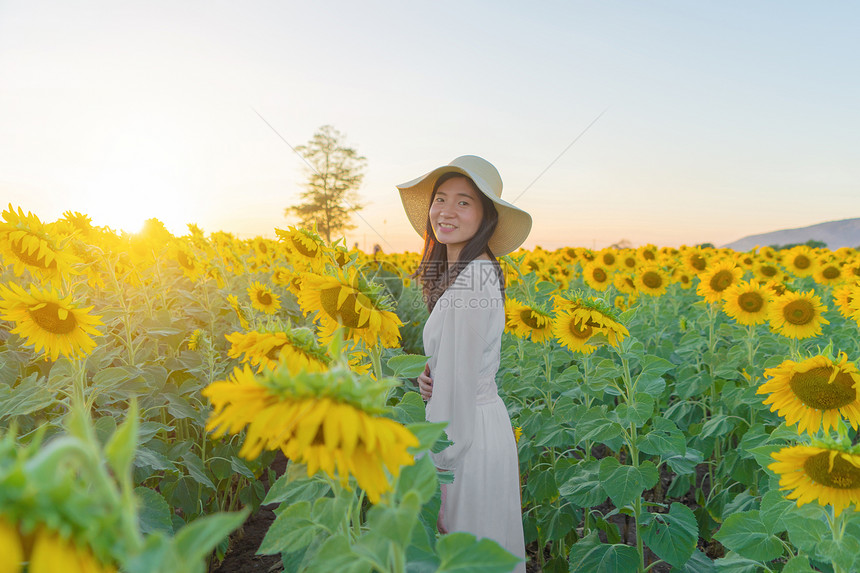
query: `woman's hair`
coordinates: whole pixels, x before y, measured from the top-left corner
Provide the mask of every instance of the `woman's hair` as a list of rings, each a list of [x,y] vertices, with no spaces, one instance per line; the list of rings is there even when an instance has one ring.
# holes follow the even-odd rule
[[[493,234],[498,223],[498,213],[493,203],[477,186],[471,178],[462,174],[450,172],[442,175],[435,183],[429,204],[432,206],[437,190],[445,181],[457,177],[465,178],[471,185],[483,206],[483,215],[478,230],[461,251],[458,260],[449,267],[447,255],[447,246],[437,241],[433,231],[428,209],[424,239],[425,243],[418,269],[410,276],[419,280],[422,286],[424,300],[427,305],[428,312],[432,312],[438,299],[454,281],[465,266],[483,253],[487,253],[493,262],[499,281],[503,302],[505,298],[505,284],[503,271],[488,245],[488,241]]]

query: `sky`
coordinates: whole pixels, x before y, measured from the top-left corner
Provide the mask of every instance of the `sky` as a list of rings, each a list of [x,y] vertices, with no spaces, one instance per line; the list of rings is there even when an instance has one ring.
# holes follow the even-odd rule
[[[68,210],[89,214],[95,224],[133,232],[154,216],[179,236],[194,222],[207,232],[229,231],[243,238],[275,235],[274,230],[297,223],[283,209],[297,201],[306,177],[303,162],[280,137],[293,146],[305,144],[322,125],[333,125],[368,162],[358,195],[367,206],[352,218],[357,228],[345,233],[346,241],[368,251],[377,243],[387,252],[420,251],[423,242],[408,223],[395,187],[467,153],[485,157],[497,167],[504,181],[503,197],[533,215],[533,228],[524,248],[604,247],[622,240],[638,245],[725,244],[747,235],[860,216],[860,79],[855,58],[860,51],[860,4],[854,2],[633,0],[513,2],[509,1],[357,2],[92,1],[0,0],[0,206],[19,207],[51,222]]]

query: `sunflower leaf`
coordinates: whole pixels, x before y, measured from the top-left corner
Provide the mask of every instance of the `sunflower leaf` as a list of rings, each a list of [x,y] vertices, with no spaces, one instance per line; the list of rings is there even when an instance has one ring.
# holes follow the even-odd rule
[[[713,537],[719,541],[725,546],[745,558],[762,561],[770,561],[782,555],[784,548],[780,540],[770,532],[762,519],[759,510],[752,510],[730,515],[725,519],[721,528]]]

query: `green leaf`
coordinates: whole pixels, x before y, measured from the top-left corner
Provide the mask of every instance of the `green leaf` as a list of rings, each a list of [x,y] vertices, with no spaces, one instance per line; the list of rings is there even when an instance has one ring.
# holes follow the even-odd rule
[[[717,573],[757,573],[760,569],[760,562],[743,557],[734,552],[730,552],[723,558],[718,559],[714,562]]]
[[[531,497],[532,501],[539,502],[551,499],[559,494],[559,490],[555,477],[555,473],[552,468],[545,470],[539,470],[535,469],[530,472],[526,487],[526,491]]]
[[[687,507],[679,503],[672,503],[668,514],[653,514],[654,520],[642,531],[644,543],[660,558],[676,567],[682,567],[691,557],[698,541],[698,526],[694,513]]]
[[[627,427],[634,425],[639,428],[646,423],[650,418],[654,410],[655,402],[654,398],[648,394],[636,393],[633,404],[621,404],[616,407],[614,411],[618,421],[622,426]]]
[[[414,492],[418,497],[421,504],[428,502],[435,494],[439,487],[436,470],[430,457],[424,456],[419,459],[411,466],[406,466],[402,468],[396,484],[396,495],[397,499],[402,499],[409,492]]]
[[[187,470],[189,475],[198,483],[213,490],[216,489],[214,484],[208,476],[201,459],[195,454],[191,452],[188,452],[181,457],[184,466]]]
[[[602,504],[607,497],[599,476],[600,461],[594,460],[589,460],[577,464],[574,474],[563,484],[559,488],[559,493],[574,504],[583,508],[589,508]]]
[[[137,400],[131,399],[129,408],[124,421],[113,434],[105,447],[105,456],[113,472],[118,476],[129,475],[135,456],[139,420]]]
[[[658,475],[656,467],[651,461],[646,461],[638,467],[621,465],[616,458],[606,457],[600,461],[599,476],[605,490],[615,506],[619,509],[627,505],[632,504],[635,499],[641,496],[643,491],[652,488],[657,483]]]
[[[310,519],[311,505],[310,501],[301,501],[288,506],[279,514],[269,528],[257,552],[259,554],[273,554],[297,551],[309,545],[320,530],[319,526]]]
[[[772,534],[762,520],[758,509],[730,515],[726,518],[721,528],[713,537],[729,549],[746,558],[761,561],[770,561],[782,555],[784,547],[778,538]]]
[[[622,426],[610,418],[605,407],[596,406],[588,410],[584,416],[577,421],[575,432],[577,443],[581,444],[586,441],[601,443],[612,439],[621,435],[623,431]]]
[[[639,565],[639,556],[635,548],[622,544],[606,544],[600,543],[596,531],[592,531],[589,535],[581,539],[572,546],[569,556],[569,569],[570,573],[586,572],[591,573],[628,573],[637,570]]]
[[[412,379],[417,377],[422,374],[428,361],[429,357],[421,355],[408,355],[395,356],[388,360],[387,365],[392,372],[393,377]]]
[[[415,423],[422,423],[426,421],[425,414],[425,405],[419,393],[411,391],[405,392],[400,401],[393,409],[394,416],[395,420],[404,425]]]
[[[832,538],[830,527],[824,522],[824,510],[816,504],[808,504],[801,507],[793,507],[791,511],[783,514],[782,519],[788,533],[790,542],[800,550],[814,555],[816,547],[826,539]]]
[[[712,436],[721,437],[729,433],[736,426],[738,422],[736,418],[727,416],[723,414],[716,414],[708,419],[704,424],[698,438],[704,439]]]
[[[673,568],[670,573],[713,573],[717,570],[713,560],[696,548],[688,561],[680,568]]]
[[[269,490],[262,504],[267,505],[277,503],[284,503],[291,505],[303,501],[312,501],[327,494],[330,489],[329,484],[316,477],[307,478],[303,477],[297,478],[289,473],[285,473],[276,480]]]
[[[419,446],[413,448],[409,447],[408,452],[413,454],[430,449],[434,453],[439,453],[453,443],[447,439],[445,432],[447,426],[447,422],[434,423],[424,422],[406,425],[406,429],[413,433],[419,441]]]
[[[561,508],[551,504],[541,506],[541,510],[539,516],[541,538],[546,541],[552,541],[564,538],[569,533],[574,529],[578,522],[577,517],[569,505],[562,505]]]
[[[686,448],[686,452],[682,455],[677,455],[665,458],[663,460],[677,475],[683,475],[692,474],[695,470],[697,465],[703,462],[703,453],[693,448]]]
[[[477,540],[475,536],[469,533],[459,532],[443,536],[437,541],[436,548],[440,563],[437,573],[509,573],[516,564],[522,562],[520,558],[507,551],[496,542],[487,538]]]
[[[766,493],[762,498],[760,514],[763,522],[768,528],[769,533],[776,534],[786,530],[784,517],[796,509],[796,503],[788,500],[784,497],[783,493],[777,490],[773,490]]]
[[[782,573],[816,573],[816,571],[811,567],[808,556],[803,555],[799,555],[790,559],[782,570]]]
[[[177,555],[181,556],[184,563],[191,565],[199,563],[223,540],[233,531],[242,525],[251,511],[246,508],[238,512],[222,513],[216,513],[200,517],[177,532],[174,538],[174,545]],[[176,570],[187,570],[191,567],[185,568],[180,567]]]
[[[141,447],[137,449],[134,465],[138,467],[149,467],[155,470],[161,470],[176,471],[176,468],[169,458],[156,451],[146,447]]]
[[[169,506],[161,494],[149,488],[143,486],[135,488],[134,493],[140,502],[139,519],[141,533],[148,534],[155,531],[163,531],[169,534],[173,534],[173,528],[171,518],[171,511]]]
[[[329,538],[320,546],[319,550],[307,569],[307,573],[329,573],[333,572],[356,573],[370,573],[371,565],[360,559],[358,555],[352,550],[348,538],[343,535],[337,535]]]
[[[252,480],[256,479],[255,475],[248,465],[246,461],[241,459],[236,456],[230,456],[230,468],[235,472],[247,478]]]

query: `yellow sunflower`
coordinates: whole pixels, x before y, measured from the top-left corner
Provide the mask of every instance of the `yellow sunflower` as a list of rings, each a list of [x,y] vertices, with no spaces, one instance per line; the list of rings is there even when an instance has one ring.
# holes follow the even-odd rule
[[[682,289],[690,289],[693,285],[693,280],[695,275],[686,270],[679,267],[672,270],[670,277],[672,282],[680,285]]]
[[[776,297],[769,311],[769,318],[772,330],[785,337],[801,339],[819,335],[822,331],[822,325],[830,323],[821,315],[826,309],[818,297],[811,291],[800,293],[787,291],[781,296]]]
[[[195,329],[189,338],[187,343],[189,350],[194,351],[198,349],[201,337],[203,333],[200,329]]]
[[[777,261],[777,253],[772,247],[767,246],[761,247],[758,251],[758,255],[765,260],[770,261]]]
[[[717,263],[710,267],[699,275],[700,282],[697,286],[697,294],[701,296],[708,302],[717,302],[723,299],[724,291],[739,281],[743,274],[743,270],[734,263],[734,261],[728,259]]]
[[[623,269],[629,272],[635,271],[635,270],[640,264],[635,250],[628,249],[624,249],[619,257],[619,268]]]
[[[242,308],[237,296],[231,294],[226,297],[229,304],[236,314],[240,322],[241,327],[244,329],[248,329],[250,326],[248,320],[244,311]]]
[[[847,362],[847,357],[843,352],[836,363],[824,356],[816,356],[798,363],[788,359],[776,367],[765,370],[764,375],[770,379],[759,387],[757,394],[770,394],[763,404],[772,404],[771,410],[786,418],[787,425],[792,425],[799,422],[798,433],[805,431],[812,434],[822,427],[825,432],[836,425],[841,416],[846,418],[855,430],[860,422],[860,401],[857,394],[857,385],[860,380],[860,374],[854,364]]]
[[[194,282],[203,275],[206,270],[205,263],[201,262],[190,248],[185,245],[175,241],[171,246],[170,251],[172,257],[179,265],[182,270],[184,275]]]
[[[711,254],[706,250],[699,247],[694,247],[692,248],[688,248],[682,253],[681,260],[686,269],[693,274],[697,275],[707,270]]]
[[[842,316],[849,318],[858,310],[858,302],[860,302],[860,284],[844,284],[833,289],[833,300]]]
[[[660,267],[656,265],[648,265],[641,268],[637,273],[635,279],[636,286],[639,293],[654,296],[658,296],[665,293],[669,285],[669,278],[667,273]]]
[[[398,346],[400,337],[399,328],[403,324],[394,311],[393,306],[382,293],[379,286],[366,281],[354,267],[335,270],[334,275],[320,275],[313,273],[301,273],[301,289],[298,296],[298,301],[304,313],[317,312],[317,319],[322,323],[319,335],[321,344],[328,344],[332,339],[336,330],[343,326],[347,331],[344,338],[356,341],[363,340],[368,347],[375,345],[378,338],[384,347],[391,348]]]
[[[281,450],[287,458],[306,465],[309,476],[321,470],[347,487],[350,474],[354,476],[359,486],[365,490],[371,502],[376,503],[391,486],[383,468],[396,478],[402,466],[414,464],[414,459],[407,448],[419,446],[418,440],[410,431],[393,420],[380,416],[388,387],[365,377],[357,377],[346,369],[338,368],[323,372],[301,372],[293,375],[285,368],[264,372],[258,377],[247,366],[242,370],[237,368],[228,380],[213,383],[201,392],[212,402],[213,410],[205,428],[217,438],[227,433],[236,434],[247,426],[246,438],[239,454],[247,459],[255,459],[264,450]]]
[[[741,281],[725,290],[723,310],[729,316],[735,319],[739,324],[746,325],[762,324],[767,321],[770,299],[772,295],[770,290],[753,278],[750,282]]]
[[[752,270],[755,276],[762,281],[768,281],[772,280],[784,282],[785,278],[784,277],[785,274],[775,262],[767,261],[768,260],[755,264]]]
[[[789,272],[798,277],[804,277],[812,275],[817,269],[818,263],[817,255],[807,246],[801,245],[791,249],[783,255],[782,262]]]
[[[513,428],[514,433],[515,441],[518,444],[522,434],[522,428],[519,426]]]
[[[814,280],[819,284],[824,285],[834,285],[844,280],[843,269],[837,262],[824,259],[820,259],[816,265],[813,275]]]
[[[10,203],[8,210],[3,211],[0,226],[0,252],[7,265],[11,266],[15,276],[21,276],[26,269],[36,276],[40,277],[59,287],[62,283],[63,278],[76,273],[72,266],[80,262],[70,251],[57,244],[46,226],[34,215],[28,212],[25,216],[20,206],[16,214]]]
[[[280,297],[272,292],[270,289],[258,281],[256,281],[247,289],[247,293],[251,301],[252,307],[265,313],[271,315],[275,314],[280,308]]]
[[[0,572],[16,573],[22,570],[21,564],[24,560],[24,548],[17,528],[8,522],[0,514]]]
[[[596,260],[585,265],[582,272],[583,278],[587,285],[597,291],[605,291],[612,282],[612,277],[609,271]]]
[[[79,308],[74,304],[72,294],[62,299],[59,292],[49,288],[43,290],[31,285],[29,293],[15,283],[10,283],[11,290],[0,284],[0,318],[17,323],[11,332],[26,338],[28,345],[32,344],[36,352],[44,351],[46,357],[56,361],[60,354],[72,359],[87,355],[96,347],[96,343],[89,335],[100,336],[99,331],[94,327],[102,324],[101,317],[89,314],[93,307]]]
[[[755,254],[751,252],[747,252],[743,253],[734,253],[733,257],[736,264],[745,270],[752,270],[757,262],[757,258]]]
[[[796,499],[798,507],[817,500],[820,506],[832,505],[835,517],[852,504],[856,507],[860,502],[860,456],[835,449],[801,445],[783,448],[770,456],[777,461],[767,467],[779,475],[780,490],[793,490],[785,497],[792,500]]]
[[[325,247],[324,241],[312,230],[291,226],[286,231],[276,228],[275,231],[280,240],[284,242],[291,253],[295,255],[300,263],[304,263],[306,267],[316,270],[321,271],[324,265]]]
[[[860,281],[860,261],[854,261],[846,264],[843,268],[843,273],[846,280],[851,283],[855,283]]]
[[[76,546],[71,540],[63,539],[59,534],[43,529],[39,529],[35,536],[29,562],[29,573],[44,573],[61,571],[65,573],[114,573],[118,570],[113,566],[100,563],[88,549]]]
[[[595,262],[601,265],[604,269],[611,271],[619,267],[621,263],[621,259],[618,250],[610,247],[611,248],[605,248],[598,252],[596,257]]]
[[[653,264],[658,262],[659,249],[655,245],[647,244],[637,248],[637,256],[641,264]]]
[[[620,272],[615,274],[613,281],[614,286],[620,293],[629,294],[633,294],[637,292],[637,286],[632,273]]]
[[[557,312],[553,322],[553,334],[560,343],[572,351],[588,354],[595,350],[596,346],[588,342],[597,342],[601,339],[605,339],[611,346],[617,346],[629,333],[626,327],[617,320],[612,310],[596,300],[577,299],[572,301],[558,297],[554,300]]]
[[[505,302],[506,330],[518,337],[525,339],[529,338],[533,341],[539,343],[552,338],[552,315],[537,307],[531,307],[522,303],[510,296]]]
[[[249,362],[261,371],[265,368],[276,369],[279,363],[284,364],[292,374],[302,370],[313,372],[326,370],[331,362],[324,349],[317,344],[310,330],[302,328],[284,332],[236,332],[224,336],[232,344],[227,356],[237,358],[244,354],[243,362]]]

